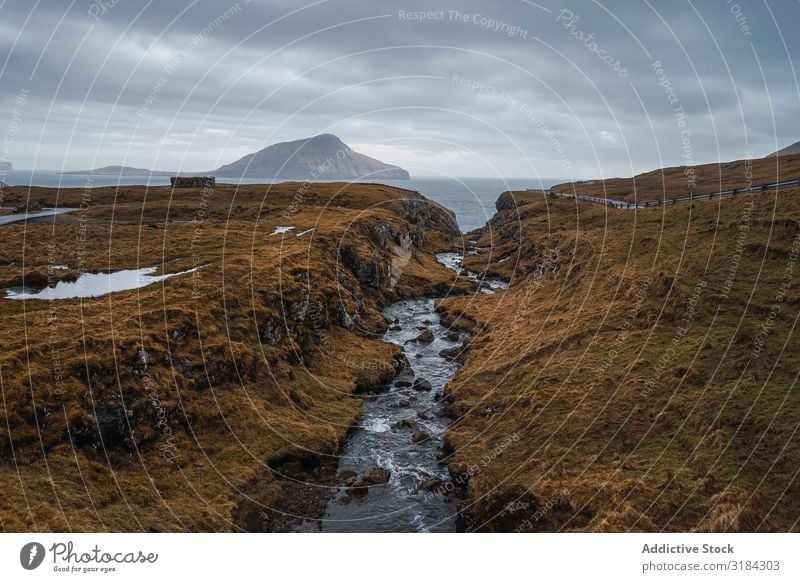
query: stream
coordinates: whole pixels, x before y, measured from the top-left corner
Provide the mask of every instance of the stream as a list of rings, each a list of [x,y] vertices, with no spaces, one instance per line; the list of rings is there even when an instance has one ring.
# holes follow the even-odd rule
[[[315,529],[330,532],[455,532],[458,506],[454,488],[442,459],[444,432],[451,421],[446,412],[447,405],[438,401],[437,397],[460,366],[452,357],[463,344],[466,334],[448,329],[441,321],[432,298],[399,301],[384,309],[384,315],[391,324],[381,340],[401,346],[411,367],[400,373],[386,389],[363,396],[360,424],[348,437],[339,461],[338,478],[340,485],[329,502],[323,519]],[[500,279],[483,279],[461,268],[462,254],[441,252],[436,258],[444,265],[468,277],[475,285],[476,292],[491,293],[507,286]]]

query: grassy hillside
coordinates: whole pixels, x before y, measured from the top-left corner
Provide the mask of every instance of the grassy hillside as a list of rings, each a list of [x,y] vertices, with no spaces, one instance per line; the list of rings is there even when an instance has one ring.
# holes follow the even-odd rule
[[[468,268],[500,274],[512,281],[509,290],[492,296],[456,297],[439,302],[450,321],[474,331],[462,368],[448,387],[458,420],[448,430],[451,474],[469,479],[463,506],[466,528],[493,531],[797,531],[800,514],[800,441],[799,336],[795,328],[800,310],[800,189],[629,212],[522,192],[502,194],[490,225],[472,234],[481,251],[466,260]],[[608,196],[625,199],[629,182],[606,181]],[[722,184],[741,184],[740,163],[732,163],[722,177]]]
[[[4,286],[49,284],[76,278],[80,271],[99,272],[157,266],[162,273],[197,267],[201,270],[143,288],[89,299],[20,302],[0,298],[0,385],[2,389],[0,445],[0,527],[4,531],[89,531],[282,529],[286,512],[309,515],[320,511],[318,490],[326,487],[324,466],[359,415],[360,401],[350,397],[354,389],[390,378],[400,363],[398,349],[374,339],[386,326],[379,307],[404,295],[445,292],[450,286],[452,272],[438,266],[432,252],[451,245],[456,232],[452,214],[412,192],[380,186],[287,184],[278,186],[219,186],[212,191],[137,187],[88,190],[6,189],[4,204],[83,205],[84,211],[48,223],[1,226],[0,281]],[[301,486],[281,476],[287,469],[312,485]],[[277,225],[296,227],[286,235],[272,235]]]
[[[776,158],[763,158],[690,166],[678,166],[659,169],[640,174],[631,178],[612,178],[554,185],[553,190],[560,192],[612,198],[629,202],[661,200],[687,196],[691,193],[702,194],[785,180],[800,178],[800,154]]]

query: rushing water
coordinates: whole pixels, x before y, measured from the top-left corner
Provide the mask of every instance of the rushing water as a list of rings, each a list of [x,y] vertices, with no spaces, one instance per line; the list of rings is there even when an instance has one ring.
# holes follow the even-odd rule
[[[347,439],[340,459],[339,474],[362,475],[375,467],[389,473],[386,483],[368,483],[360,487],[350,484],[341,486],[329,503],[321,527],[324,532],[455,532],[457,504],[445,465],[440,462],[443,452],[443,435],[450,421],[445,414],[445,406],[438,397],[460,366],[445,350],[456,352],[462,346],[465,334],[452,331],[442,324],[432,298],[399,301],[385,309],[384,314],[392,323],[382,340],[402,347],[411,367],[398,375],[386,390],[364,398],[360,426]],[[461,259],[456,253],[444,253],[438,257],[447,267]],[[428,342],[416,339],[426,330],[432,332],[433,340]],[[415,383],[425,380],[430,383],[430,389],[415,389]],[[497,289],[503,283],[494,279],[491,283]]]
[[[501,290],[508,287],[508,283],[502,279],[489,277],[464,269],[462,265],[463,257],[460,253],[450,252],[437,254],[437,260],[442,264],[458,273],[466,276],[476,287],[482,294],[494,294],[497,290]],[[468,241],[468,248],[475,248],[473,241]]]

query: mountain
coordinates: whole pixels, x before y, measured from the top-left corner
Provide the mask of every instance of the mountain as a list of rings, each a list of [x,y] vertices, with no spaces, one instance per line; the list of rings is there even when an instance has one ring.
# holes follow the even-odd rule
[[[117,165],[113,165],[89,170],[84,170],[65,172],[63,174],[78,175],[118,176],[125,177],[158,176],[174,176],[175,172],[156,171],[147,169],[122,166]]]
[[[409,175],[407,171],[399,167],[387,164],[354,151],[336,136],[331,134],[323,134],[311,138],[275,144],[217,169],[212,174],[220,177],[319,180],[348,180],[371,179],[408,180]]]
[[[764,157],[769,157],[788,156],[793,155],[800,154],[800,142],[795,143]]]

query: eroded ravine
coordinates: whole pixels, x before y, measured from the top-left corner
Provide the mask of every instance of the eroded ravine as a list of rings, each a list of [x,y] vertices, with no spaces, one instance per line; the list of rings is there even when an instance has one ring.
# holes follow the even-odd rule
[[[402,532],[415,531],[456,532],[457,505],[456,488],[450,481],[446,466],[442,462],[445,430],[450,423],[447,404],[440,399],[445,386],[460,367],[455,358],[463,344],[466,334],[449,329],[442,323],[432,298],[401,300],[385,309],[383,314],[391,324],[382,339],[403,349],[409,364],[388,386],[364,395],[359,427],[350,434],[341,453],[337,476],[338,488],[328,503],[324,517],[313,529],[331,532]],[[478,280],[474,273],[463,272],[475,283],[476,291],[491,293],[506,286],[502,280]],[[443,253],[437,256],[441,264],[461,273],[461,254]]]

